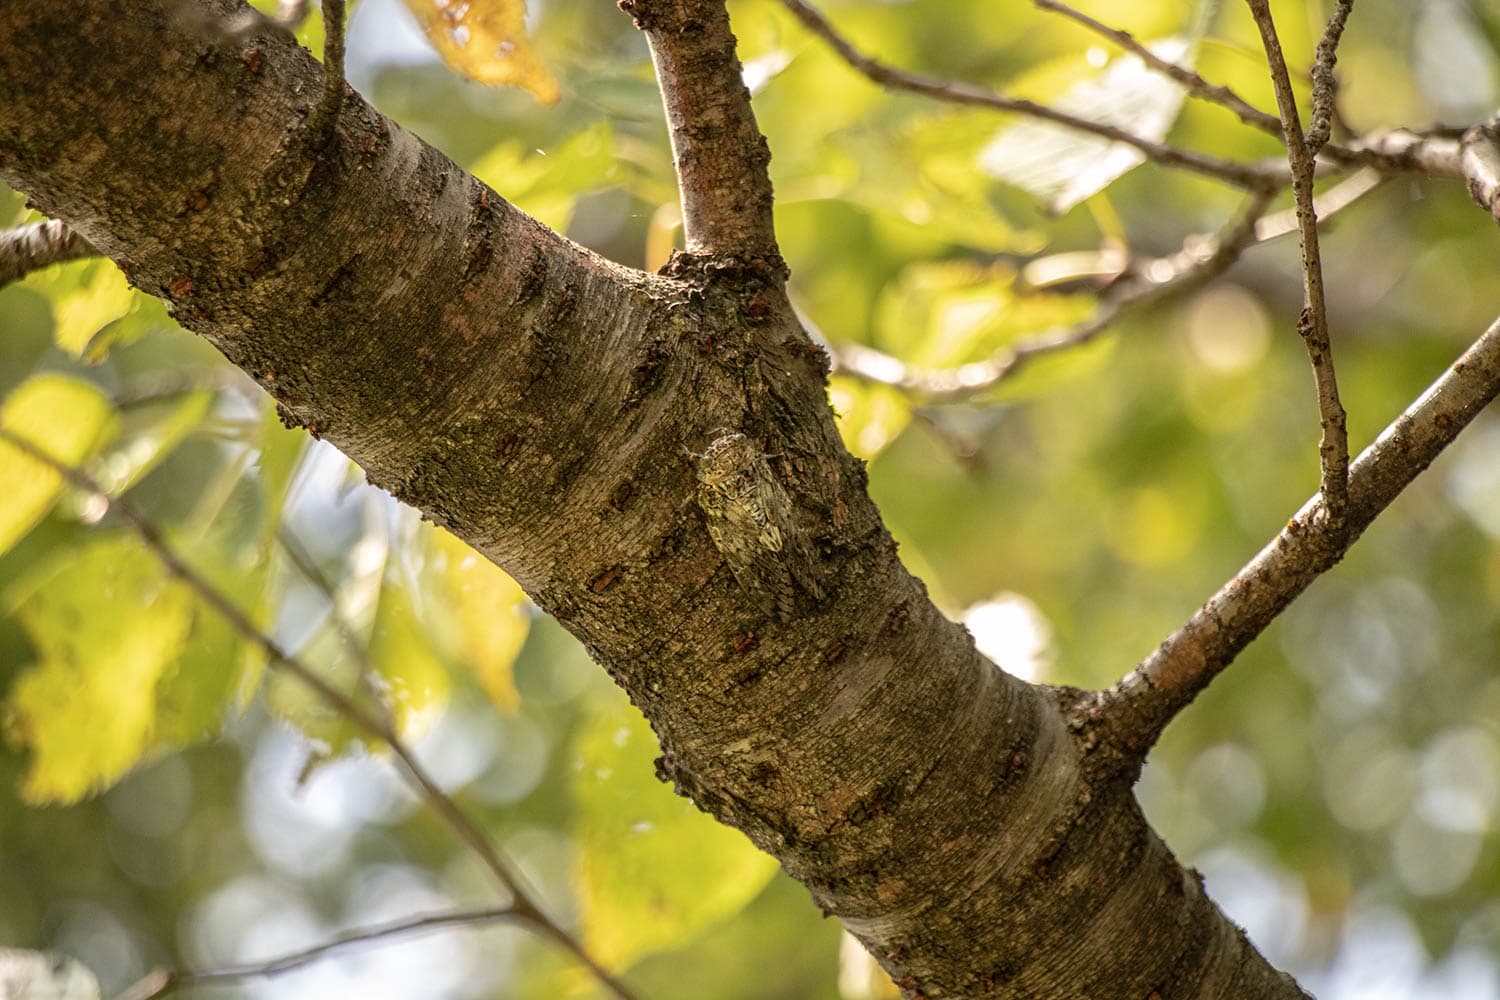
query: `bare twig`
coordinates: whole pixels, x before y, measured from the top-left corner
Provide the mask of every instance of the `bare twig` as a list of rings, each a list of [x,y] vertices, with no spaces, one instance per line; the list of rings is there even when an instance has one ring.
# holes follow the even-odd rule
[[[527,923],[568,950],[619,998],[632,1000],[628,989],[594,961],[576,941],[543,911],[479,827],[435,781],[396,732],[392,724],[365,711],[360,705],[278,644],[171,548],[153,523],[84,472],[51,456],[43,448],[1,426],[0,439],[50,468],[75,487],[100,497],[108,508],[117,512],[172,574],[177,577],[246,640],[263,651],[272,665],[296,678],[351,723],[389,747],[401,771],[428,805],[459,835],[512,898],[509,908],[516,919]]]
[[[1156,142],[1111,125],[1104,124],[1025,99],[1006,96],[985,87],[924,76],[897,69],[864,54],[845,39],[818,10],[804,0],[781,0],[784,6],[812,32],[825,40],[847,64],[874,82],[893,89],[916,93],[952,104],[984,107],[1027,115],[1129,145],[1160,165],[1193,171],[1251,191],[1273,190],[1285,182],[1276,172]]]
[[[685,245],[689,253],[766,259],[780,278],[781,265],[772,220],[773,196],[767,168],[771,152],[756,123],[723,0],[683,3],[676,0],[620,0],[619,7],[632,16],[648,41],[668,121],[682,204]]]
[[[1297,329],[1307,347],[1315,379],[1321,429],[1320,452],[1320,490],[1327,501],[1325,511],[1335,532],[1340,529],[1347,500],[1349,457],[1345,413],[1339,398],[1328,327],[1313,191],[1316,151],[1310,148],[1303,133],[1287,68],[1267,0],[1246,0],[1262,38],[1281,113],[1292,178],[1302,252],[1305,298]]]
[[[451,928],[473,928],[521,918],[512,906],[430,914],[348,932],[316,945],[261,962],[210,970],[177,972],[169,969],[154,970],[115,1000],[153,1000],[186,986],[222,983],[251,978],[272,978],[295,970],[329,955],[363,945],[382,944],[393,939]]]
[[[1311,116],[1306,135],[1306,141],[1311,156],[1315,157],[1329,140],[1335,112],[1337,89],[1334,69],[1337,58],[1337,50],[1346,22],[1352,11],[1354,0],[1337,0],[1335,10],[1316,49],[1314,62],[1311,73],[1313,87]]]
[[[32,271],[54,264],[94,256],[99,252],[85,239],[60,220],[47,220],[0,231],[0,288],[23,277]]]
[[[1141,59],[1146,65],[1182,85],[1190,95],[1222,107],[1232,112],[1244,123],[1280,138],[1282,133],[1280,119],[1252,105],[1227,86],[1212,84],[1195,71],[1160,57],[1126,31],[1109,26],[1059,0],[1032,0],[1037,7],[1066,17],[1113,42],[1119,47]]]
[[[1079,322],[1024,339],[984,360],[941,371],[922,371],[875,349],[856,344],[841,345],[833,352],[835,371],[900,389],[932,402],[953,401],[985,391],[1016,375],[1027,363],[1039,357],[1082,346],[1109,328],[1125,309],[1149,304],[1173,293],[1198,287],[1225,272],[1256,239],[1256,227],[1274,196],[1267,191],[1250,195],[1238,219],[1217,236],[1194,235],[1177,253],[1131,266],[1130,277],[1117,281],[1101,300],[1094,314]]]
[[[1326,512],[1326,497],[1314,496],[1287,523],[1282,531],[1157,649],[1111,689],[1095,696],[1105,732],[1140,759],[1172,718],[1202,690],[1314,580],[1337,563],[1366,528],[1500,392],[1500,323],[1499,319],[1356,459],[1351,469],[1345,532],[1334,532]]]

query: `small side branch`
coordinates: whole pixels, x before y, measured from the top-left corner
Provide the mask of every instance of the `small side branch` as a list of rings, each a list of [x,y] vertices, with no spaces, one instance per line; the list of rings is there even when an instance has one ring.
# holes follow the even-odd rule
[[[1337,0],[1336,8],[1316,49],[1312,72],[1312,110],[1306,140],[1311,154],[1314,158],[1329,140],[1336,109],[1337,83],[1334,73],[1338,45],[1348,18],[1352,12],[1354,0]]]
[[[1500,392],[1500,323],[1497,319],[1467,351],[1360,455],[1351,468],[1345,531],[1335,532],[1327,516],[1327,498],[1315,495],[1287,523],[1280,533],[1157,649],[1111,689],[1094,696],[1091,715],[1110,742],[1126,750],[1132,759],[1140,761],[1172,718],[1187,705],[1312,582],[1342,559],[1352,543]]]
[[[0,288],[22,278],[31,272],[53,264],[95,256],[99,252],[81,236],[60,220],[47,220],[0,231]]]
[[[666,113],[681,196],[686,249],[695,254],[766,259],[781,271],[772,218],[773,198],[768,169],[770,150],[754,119],[724,0],[619,0],[619,5],[647,37]]]
[[[1273,189],[1285,182],[1275,172],[1150,140],[1114,126],[1104,124],[1025,99],[1010,97],[977,85],[939,79],[899,70],[866,55],[849,43],[816,8],[804,0],[781,0],[784,6],[812,32],[822,38],[848,65],[878,85],[919,94],[947,103],[991,108],[998,111],[1019,113],[1129,145],[1160,165],[1192,171],[1253,192]]]
[[[1349,459],[1345,412],[1340,401],[1330,342],[1313,191],[1316,152],[1303,133],[1285,60],[1278,40],[1268,0],[1246,0],[1262,38],[1277,97],[1287,147],[1302,250],[1305,298],[1297,329],[1306,344],[1315,379],[1321,429],[1320,452],[1320,491],[1327,501],[1325,512],[1334,531],[1340,530],[1347,501]],[[1331,64],[1333,47],[1325,36],[1329,65],[1325,75],[1328,82],[1328,104],[1331,108]],[[1334,45],[1343,26],[1340,20],[1337,33],[1330,25]]]
[[[321,139],[331,132],[341,109],[346,85],[344,64],[345,50],[345,13],[346,0],[321,0],[324,31],[323,72],[323,93],[309,118],[310,133]]]

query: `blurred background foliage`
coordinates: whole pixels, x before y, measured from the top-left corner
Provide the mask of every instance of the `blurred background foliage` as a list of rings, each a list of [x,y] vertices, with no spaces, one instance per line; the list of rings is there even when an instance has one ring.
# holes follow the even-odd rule
[[[187,558],[278,639],[351,693],[381,691],[422,759],[512,857],[552,912],[650,997],[855,998],[886,995],[796,884],[652,778],[650,732],[569,637],[474,555],[371,488],[335,450],[282,429],[254,387],[101,261],[57,266],[0,292],[0,422],[39,435],[150,517]],[[480,867],[401,785],[388,761],[256,654],[154,561],[112,513],[8,452],[0,454],[0,676],[6,739],[0,753],[0,942],[76,954],[114,991],[158,964],[212,968],[298,949],[351,926],[492,899]],[[1500,998],[1500,543],[1500,418],[1485,417],[1166,734],[1139,785],[1150,820],[1260,947],[1323,998]],[[829,393],[908,563],[1003,667],[1036,680],[1105,686],[1142,657],[1267,540],[1315,488],[1317,415],[1295,319],[1301,296],[1295,241],[1264,244],[1208,289],[1126,317],[1090,347],[1041,362],[982,399],[937,407],[839,375]],[[1118,164],[1084,183],[1074,167],[1038,174],[1037,162],[1071,162],[1026,122],[881,91],[849,70],[770,0],[735,0],[732,13],[760,121],[774,152],[777,222],[798,307],[827,342],[867,344],[924,367],[959,364],[1090,310],[1087,288],[1036,288],[1026,266],[1040,256],[1112,247],[1158,255],[1224,223],[1238,200],[1223,185],[1178,171]],[[611,3],[531,0],[530,41],[559,88],[555,106],[462,80],[439,62],[395,0],[362,0],[350,24],[350,75],[373,103],[553,227],[627,265],[659,267],[679,235],[670,154],[642,40]],[[1323,244],[1338,362],[1354,447],[1362,447],[1494,318],[1498,234],[1455,183],[1394,179],[1336,218]],[[1020,0],[829,1],[826,11],[859,47],[893,64],[1051,101],[1082,99],[1121,63],[1099,39]],[[1475,121],[1496,107],[1500,12],[1482,0],[1364,0],[1340,49],[1341,109],[1354,129]],[[560,997],[598,991],[559,951],[514,928],[450,932],[339,956],[278,979],[199,990],[218,996]],[[1239,3],[1091,0],[1086,12],[1176,52],[1261,107],[1275,108],[1254,28]],[[1238,159],[1278,155],[1273,140],[1169,89],[1142,103],[1174,143]],[[1289,59],[1304,68],[1330,3],[1276,4]],[[369,653],[350,656],[322,588],[297,565],[312,566]],[[20,194],[2,193],[0,222],[27,219]]]

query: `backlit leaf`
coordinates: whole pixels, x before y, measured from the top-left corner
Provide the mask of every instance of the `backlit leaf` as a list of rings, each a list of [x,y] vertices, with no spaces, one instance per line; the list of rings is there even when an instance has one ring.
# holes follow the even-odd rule
[[[740,911],[761,891],[777,868],[773,859],[755,850],[741,833],[718,824],[654,778],[652,760],[659,751],[657,741],[642,716],[621,700],[616,708],[599,713],[578,737],[572,786],[576,803],[575,834],[579,849],[575,876],[583,904],[583,926],[587,946],[606,967],[624,968],[649,953],[682,947],[710,926]]]
[[[439,571],[451,603],[450,609],[455,621],[460,657],[473,668],[486,692],[497,708],[507,712],[516,710],[518,700],[513,675],[514,662],[528,635],[530,618],[526,611],[526,596],[517,583],[496,566],[447,531],[433,528],[433,546],[440,560]]]
[[[478,82],[522,87],[546,105],[555,103],[559,96],[558,85],[530,47],[525,32],[525,0],[403,0],[418,21],[430,42],[446,64],[459,73]]]
[[[980,166],[992,176],[1022,188],[1049,203],[1052,210],[1060,214],[1094,194],[1146,159],[1137,148],[1064,126],[1028,118],[1002,129],[980,155]],[[1146,66],[1138,57],[1122,55],[1110,61],[1101,71],[1079,81],[1050,103],[1058,109],[1098,123],[1115,126],[1149,141],[1163,140],[1179,112],[1186,94],[1180,84]],[[1152,52],[1170,61],[1190,65],[1193,47],[1187,38],[1171,38],[1151,44]]]
[[[61,462],[75,466],[97,451],[115,433],[116,415],[107,398],[92,384],[54,374],[33,377],[17,388],[0,407],[0,426],[38,447]],[[63,487],[62,475],[52,468],[0,440],[0,481],[6,485],[0,504],[0,553],[4,552],[36,524],[52,506]]]
[[[184,646],[192,623],[192,593],[175,581],[132,536],[94,541],[80,551],[71,552],[8,591],[5,598],[35,648],[38,659],[14,684],[6,700],[5,729],[10,743],[31,752],[22,792],[30,802],[72,802],[114,783],[153,746],[157,684]]]

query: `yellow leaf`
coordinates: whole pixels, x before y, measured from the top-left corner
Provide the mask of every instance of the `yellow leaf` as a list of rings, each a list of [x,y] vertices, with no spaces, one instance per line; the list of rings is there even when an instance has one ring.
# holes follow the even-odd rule
[[[836,376],[830,380],[828,394],[837,417],[838,428],[846,446],[852,453],[867,460],[873,459],[905,429],[912,416],[911,402],[895,389],[885,386],[867,384],[848,377]]]
[[[647,954],[683,947],[713,925],[739,912],[763,889],[777,869],[774,859],[756,850],[741,832],[719,825],[654,778],[653,758],[661,751],[647,722],[621,698],[615,706],[594,716],[576,737],[576,764],[570,782],[575,801],[574,835],[578,848],[575,877],[583,907],[582,924],[587,948],[605,967],[626,968]]]
[[[16,389],[0,408],[0,426],[35,445],[60,462],[75,466],[90,456],[113,435],[116,425],[115,411],[102,393],[89,383],[58,375],[48,374],[32,377]],[[63,488],[62,477],[55,469],[0,440],[0,481],[5,487],[0,499],[0,554],[6,551],[45,515]]]
[[[18,585],[7,596],[40,659],[13,684],[6,703],[5,726],[8,741],[31,752],[22,794],[33,803],[71,802],[111,785],[155,746],[156,685],[184,647],[192,624],[192,593],[170,577],[133,537],[98,540]]]
[[[492,702],[502,711],[514,711],[520,701],[514,685],[513,665],[527,637],[530,619],[525,609],[526,597],[518,584],[500,569],[448,532],[434,529],[433,546],[440,555],[440,572],[444,586],[452,602],[451,609],[458,632],[459,656],[472,666]]]
[[[87,273],[79,287],[54,301],[55,342],[75,358],[81,358],[95,334],[108,324],[124,316],[134,304],[136,293],[129,285],[121,271],[110,261],[92,261],[81,266]]]
[[[555,103],[559,96],[559,87],[529,45],[525,33],[525,0],[404,0],[441,58],[455,71],[478,82],[522,87],[546,105]]]

